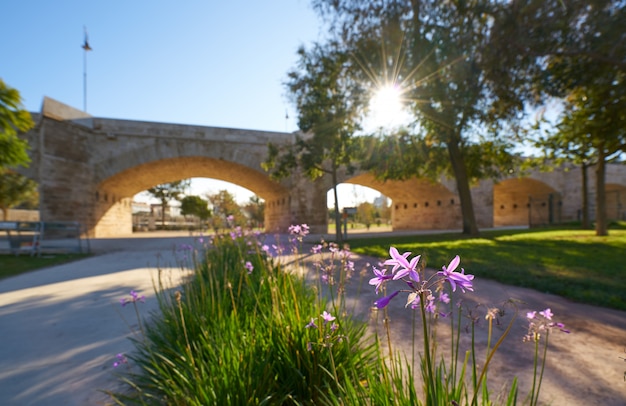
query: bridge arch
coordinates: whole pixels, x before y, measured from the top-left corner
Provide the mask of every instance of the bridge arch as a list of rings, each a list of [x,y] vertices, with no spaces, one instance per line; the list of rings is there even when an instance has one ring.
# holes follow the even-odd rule
[[[100,182],[96,189],[94,197],[96,204],[96,228],[100,234],[109,234],[109,229],[119,228],[121,224],[127,224],[122,219],[127,217],[131,199],[137,193],[159,184],[171,182],[194,177],[202,177],[218,179],[238,185],[248,189],[266,201],[265,224],[271,229],[278,227],[284,212],[283,208],[289,201],[289,190],[284,185],[271,181],[267,175],[244,165],[235,162],[199,156],[186,157],[181,156],[174,158],[166,158],[132,166],[125,164],[120,171]]]
[[[462,222],[458,196],[444,184],[421,178],[414,178],[403,181],[383,181],[377,180],[372,173],[362,173],[345,180],[344,183],[358,184],[374,189],[391,199],[392,215],[392,229],[397,230],[455,229],[461,228]]]
[[[493,223],[495,227],[510,226],[534,226],[554,223],[561,214],[562,197],[553,187],[542,181],[527,177],[528,178],[515,178],[503,180],[495,184],[493,188]]]

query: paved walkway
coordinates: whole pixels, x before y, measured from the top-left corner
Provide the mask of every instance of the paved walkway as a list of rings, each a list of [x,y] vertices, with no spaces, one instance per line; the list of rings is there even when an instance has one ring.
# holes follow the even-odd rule
[[[132,351],[132,343],[128,339],[138,324],[132,306],[121,307],[120,298],[129,297],[130,290],[136,290],[146,296],[146,302],[139,304],[144,316],[156,308],[153,284],[158,274],[157,267],[167,277],[178,278],[182,273],[180,265],[185,253],[176,251],[177,245],[194,243],[190,237],[172,238],[133,238],[113,240],[95,240],[91,241],[93,252],[100,254],[87,259],[44,269],[0,281],[0,405],[84,406],[106,404],[107,397],[97,389],[114,389],[116,385],[112,367],[116,354]]]
[[[135,289],[146,296],[146,303],[139,304],[143,315],[157,308],[152,286],[160,268],[162,275],[174,281],[183,274],[180,266],[185,254],[176,248],[183,244],[194,244],[194,239],[182,233],[173,238],[169,233],[145,238],[108,239],[92,240],[91,245],[96,256],[80,261],[37,271],[0,281],[0,406],[57,405],[105,405],[108,398],[98,389],[115,389],[117,384],[112,366],[116,354],[132,351],[132,344],[128,339],[137,327],[132,306],[121,307],[119,301]],[[620,359],[626,346],[626,313],[573,303],[558,297],[530,290],[506,286],[488,280],[480,280],[475,283],[476,292],[466,297],[472,302],[491,306],[509,298],[522,299],[521,311],[551,307],[554,312],[573,332],[569,335],[554,335],[541,399],[554,405],[594,405],[623,406],[626,402],[626,383],[622,377],[626,364]],[[498,355],[493,367],[493,383],[506,382],[514,375],[520,376],[521,384],[528,385],[531,347],[520,342],[524,332],[524,320],[520,317],[506,344],[507,349]],[[410,349],[410,311],[403,308],[400,298],[390,306],[395,346],[407,353]],[[367,317],[374,296],[370,289],[363,289],[356,304],[356,312]],[[308,239],[317,242],[319,235]],[[360,264],[372,259],[362,258]]]

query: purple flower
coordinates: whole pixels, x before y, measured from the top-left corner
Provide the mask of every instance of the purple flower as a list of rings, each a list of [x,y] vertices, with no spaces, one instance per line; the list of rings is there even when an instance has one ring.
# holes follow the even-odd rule
[[[440,292],[438,300],[443,303],[447,304],[450,303],[450,298],[448,294],[443,292]]]
[[[261,248],[262,251],[268,253],[270,249],[270,247],[266,244],[264,244]]]
[[[436,312],[435,298],[431,295],[427,298],[427,302],[425,306],[425,311],[430,313],[433,314]]]
[[[333,322],[330,328],[333,332],[337,330],[340,327],[335,323]]]
[[[393,280],[397,280],[407,276],[414,281],[419,282],[419,275],[416,270],[416,268],[421,256],[417,254],[409,263],[408,258],[411,252],[406,252],[401,255],[395,247],[390,247],[390,253],[391,259],[385,261],[384,265],[393,265],[392,273],[395,273]]]
[[[552,320],[553,313],[552,313],[550,308],[548,308],[543,311],[541,311],[538,313],[548,320]]]
[[[408,264],[406,258],[412,253],[408,252],[403,253],[405,254],[400,255],[398,251],[395,247],[390,247],[389,254],[390,252],[391,259],[386,260],[382,265],[393,265],[392,273],[395,273],[404,263]],[[401,263],[397,258],[401,257],[403,261]]]
[[[317,244],[311,248],[311,253],[316,254],[318,254],[322,252],[322,250],[323,246],[321,244]]]
[[[388,280],[393,278],[393,275],[385,275],[386,271],[386,269],[381,270],[375,267],[373,267],[374,274],[376,275],[374,278],[370,279],[369,284],[375,286],[375,290],[376,294],[378,294],[383,283]]]
[[[324,320],[326,322],[330,322],[335,320],[336,318],[326,311],[324,311],[321,316]]]
[[[290,225],[288,229],[288,232],[292,235],[297,236],[299,240],[305,236],[309,234],[309,226],[306,224],[302,224],[300,225]]]
[[[307,328],[318,328],[318,327],[315,323],[315,318],[311,318],[311,321],[304,327]]]
[[[455,270],[458,266],[460,262],[460,258],[457,254],[451,261],[447,267],[443,265],[442,270],[437,273],[443,276],[449,282],[452,287],[453,292],[456,291],[457,284],[463,292],[465,292],[465,289],[473,291],[472,282],[474,275],[465,275],[463,267],[460,272],[455,272]]]
[[[145,296],[143,295],[139,296],[138,292],[131,290],[130,293],[131,298],[121,298],[120,302],[123,308],[127,303],[134,303],[138,301],[142,302],[143,304],[145,301]]]
[[[116,360],[113,364],[113,367],[116,368],[123,364],[127,364],[128,362],[128,361],[125,355],[121,353],[120,353],[116,355]]]
[[[527,312],[526,317],[529,319],[534,319],[536,316],[537,312],[535,311],[530,311],[532,312]]]
[[[374,303],[375,306],[380,309],[386,307],[392,299],[400,293],[400,291],[396,291],[390,295],[387,296],[377,300]]]
[[[549,327],[555,327],[559,329],[561,331],[568,334],[570,333],[570,330],[566,329],[564,324],[559,322],[557,323],[551,323],[550,322]]]
[[[248,270],[248,274],[251,274],[254,268],[254,267],[250,261],[246,261],[244,267]]]

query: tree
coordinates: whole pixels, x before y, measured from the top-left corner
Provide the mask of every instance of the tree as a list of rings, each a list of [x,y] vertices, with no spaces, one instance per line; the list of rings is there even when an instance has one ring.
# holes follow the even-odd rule
[[[30,161],[28,154],[28,145],[26,141],[17,137],[18,132],[26,132],[34,125],[30,113],[23,108],[20,95],[18,91],[6,85],[4,81],[0,78],[0,169],[3,168],[19,166],[27,166]]]
[[[339,168],[346,168],[349,173],[354,169],[351,163],[354,156],[354,144],[352,136],[359,128],[358,123],[362,92],[359,86],[345,73],[350,69],[352,61],[347,53],[342,52],[337,42],[330,42],[325,45],[315,44],[309,49],[302,47],[298,50],[299,61],[296,68],[289,72],[286,85],[298,111],[298,127],[306,134],[297,136],[294,145],[277,146],[270,143],[268,157],[263,166],[275,180],[292,175],[293,169],[300,168],[309,179],[314,180],[328,173],[331,177],[335,206],[336,238],[340,244],[342,239],[337,188]]]
[[[249,201],[243,208],[243,210],[246,214],[250,222],[252,227],[262,227],[264,222],[265,210],[265,202],[257,196],[255,195],[250,197]]]
[[[605,204],[605,164],[626,151],[625,125],[626,121],[626,32],[623,28],[623,23],[626,19],[626,3],[618,0],[599,0],[595,2],[551,0],[519,0],[512,3],[511,8],[502,8],[494,23],[491,49],[492,53],[488,60],[497,62],[501,69],[493,73],[506,75],[513,86],[503,86],[498,91],[509,96],[509,100],[519,100],[529,103],[535,103],[547,97],[558,97],[566,100],[561,126],[567,133],[559,132],[545,140],[543,146],[548,147],[557,140],[558,153],[564,153],[562,146],[581,148],[592,153],[596,171],[596,235],[608,235]],[[504,65],[515,69],[503,69]]]
[[[368,230],[369,230],[372,223],[374,222],[376,213],[376,209],[372,203],[368,202],[361,202],[357,207],[357,217],[358,221],[364,224]]]
[[[193,196],[186,196],[181,199],[181,213],[183,216],[192,215],[197,217],[204,222],[211,216],[211,212],[208,208],[208,202],[199,196],[191,195]]]
[[[456,181],[463,219],[463,233],[474,235],[478,233],[470,189],[470,183],[485,176],[499,173],[491,164],[482,164],[492,151],[498,154],[492,161],[499,164],[512,145],[498,138],[511,110],[500,108],[498,97],[488,85],[482,56],[487,46],[493,19],[489,16],[496,4],[488,1],[420,1],[364,2],[356,0],[315,0],[314,5],[320,14],[331,21],[331,32],[347,44],[348,52],[359,62],[351,73],[354,79],[375,88],[385,83],[401,87],[415,118],[419,123],[418,131],[421,136],[414,140],[409,145],[421,143],[447,153],[444,162]],[[399,178],[411,176],[419,166],[413,165],[398,169]],[[400,149],[407,148],[406,144],[399,143]]]
[[[182,180],[163,184],[155,186],[146,191],[155,198],[160,200],[161,204],[161,218],[162,226],[165,226],[165,210],[171,200],[180,200],[182,194],[186,191],[190,184],[190,180]]]
[[[32,201],[38,198],[37,189],[37,184],[33,181],[18,173],[9,169],[0,169],[0,210],[2,210],[3,216],[3,221],[8,221],[8,210],[22,203]]]
[[[211,195],[207,195],[208,200],[212,208],[212,214],[211,221],[214,229],[217,233],[222,228],[230,226],[242,226],[246,224],[246,218],[242,213],[239,204],[237,203],[233,194],[226,190],[220,190],[219,192]]]

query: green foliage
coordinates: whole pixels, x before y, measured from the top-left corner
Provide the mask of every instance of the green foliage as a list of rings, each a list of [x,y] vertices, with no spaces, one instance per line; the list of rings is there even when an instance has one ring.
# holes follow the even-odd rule
[[[326,45],[315,44],[309,49],[302,47],[298,50],[298,66],[287,74],[289,78],[286,84],[290,95],[298,111],[298,126],[305,134],[296,136],[295,144],[286,146],[269,145],[269,157],[264,164],[265,169],[272,172],[272,177],[281,178],[289,175],[293,169],[300,168],[308,178],[315,179],[325,173],[330,173],[343,165],[350,170],[353,153],[353,143],[352,136],[358,129],[361,89],[345,75],[351,59],[340,50],[337,44],[332,42]]]
[[[519,106],[502,103],[488,82],[500,80],[495,76],[486,76],[484,58],[493,22],[490,16],[500,4],[481,0],[477,2],[403,1],[366,3],[355,0],[317,0],[313,3],[321,15],[329,21],[333,38],[340,38],[345,44],[345,52],[357,61],[349,73],[352,79],[373,89],[385,85],[399,86],[418,124],[406,134],[399,134],[395,139],[379,141],[380,145],[372,145],[373,156],[366,157],[365,168],[375,170],[379,177],[400,179],[423,175],[433,178],[446,174],[455,176],[462,209],[464,233],[478,234],[469,187],[470,183],[480,179],[499,176],[510,169],[513,158],[509,156],[512,145],[505,137],[506,120],[513,115],[512,111]]]
[[[0,209],[3,214],[3,219],[5,222],[8,218],[8,210],[25,202],[30,202],[34,200],[38,200],[37,185],[34,181],[12,170],[0,168]]]
[[[157,185],[147,190],[147,192],[157,199],[160,199],[162,209],[161,212],[161,220],[163,225],[165,225],[165,209],[171,200],[180,200],[182,194],[186,191],[190,184],[190,180],[182,180],[173,182]]]
[[[367,202],[363,202],[357,206],[357,220],[365,224],[368,229],[375,220],[376,213],[376,209],[372,203]]]
[[[338,320],[339,328],[334,332],[328,331],[320,337],[321,329],[306,328],[307,323],[322,313],[326,304],[318,302],[313,292],[297,277],[283,270],[259,250],[251,249],[247,238],[216,237],[196,270],[193,279],[177,293],[165,292],[159,294],[161,313],[144,326],[145,336],[136,338],[138,353],[131,357],[135,368],[125,379],[136,392],[128,395],[115,395],[119,403],[186,405],[230,404],[292,404],[317,405],[339,394],[345,382],[357,385],[376,368],[374,348],[364,340],[365,326],[346,318]],[[249,273],[244,265],[248,260],[254,268]],[[323,327],[322,320],[316,322]]]
[[[147,192],[157,199],[161,200],[163,207],[166,207],[170,200],[179,200],[181,195],[186,191],[190,184],[190,180],[183,180],[157,185],[148,189]]]
[[[208,208],[208,202],[200,197],[198,196],[186,196],[181,199],[181,214],[184,216],[189,215],[193,215],[204,221],[208,219],[211,215],[211,212]]]
[[[420,251],[427,260],[428,266],[436,268],[446,264],[450,252],[458,253],[464,260],[464,268],[470,273],[511,285],[526,287],[568,298],[578,302],[624,310],[626,306],[622,299],[626,286],[622,279],[614,279],[614,269],[621,269],[620,258],[614,254],[626,250],[626,230],[618,227],[611,231],[611,236],[598,238],[592,231],[575,229],[486,231],[481,234],[481,238],[469,238],[459,235],[449,234],[367,239],[352,239],[351,246],[354,252],[384,258],[387,254],[389,245],[393,245],[401,251]]]
[[[255,228],[256,227],[261,228],[264,222],[265,218],[265,202],[257,196],[251,196],[249,202],[241,209],[246,213],[248,218],[250,222],[251,227]]]
[[[230,226],[242,226],[246,225],[246,219],[242,212],[241,208],[235,199],[235,196],[226,190],[220,190],[220,191],[207,197],[212,208],[213,214],[211,218],[212,227],[217,231]],[[232,220],[228,220],[230,216],[232,216]]]
[[[12,254],[8,255],[0,255],[0,279],[9,277],[36,270],[47,267],[63,264],[69,262],[87,258],[89,254],[59,254],[42,256],[18,255],[18,256]]]
[[[323,45],[315,44],[309,49],[302,47],[298,50],[299,61],[296,68],[288,73],[287,87],[298,111],[298,127],[305,133],[296,135],[294,144],[276,146],[270,143],[268,147],[268,157],[262,166],[275,180],[290,176],[297,168],[309,179],[315,180],[326,173],[331,175],[335,198],[335,215],[337,228],[339,228],[339,204],[336,190],[338,170],[343,167],[351,174],[354,169],[352,162],[356,155],[356,144],[353,138],[354,133],[359,129],[364,93],[358,82],[353,80],[347,73],[354,61],[347,53],[343,51],[337,42],[332,41]],[[341,241],[341,233],[337,233],[337,239]]]
[[[504,73],[510,83],[499,90],[510,97],[535,105],[548,97],[564,98],[564,110],[559,119],[557,130],[546,135],[530,132],[536,145],[545,151],[545,155],[552,158],[551,165],[559,165],[564,159],[587,165],[598,164],[596,214],[596,231],[598,236],[607,235],[604,190],[604,164],[612,159],[618,159],[626,150],[626,58],[626,44],[623,38],[623,22],[626,18],[626,3],[616,0],[599,0],[590,5],[586,2],[564,2],[560,0],[524,0],[514,7],[502,8],[494,21],[491,49],[491,55],[485,56],[489,63],[500,68],[491,70],[493,74],[500,76]]]
[[[28,154],[28,145],[26,141],[17,137],[18,132],[25,132],[34,126],[30,113],[23,108],[20,95],[18,91],[6,85],[4,81],[0,78],[0,169],[8,167],[23,166],[27,166],[30,161]]]

